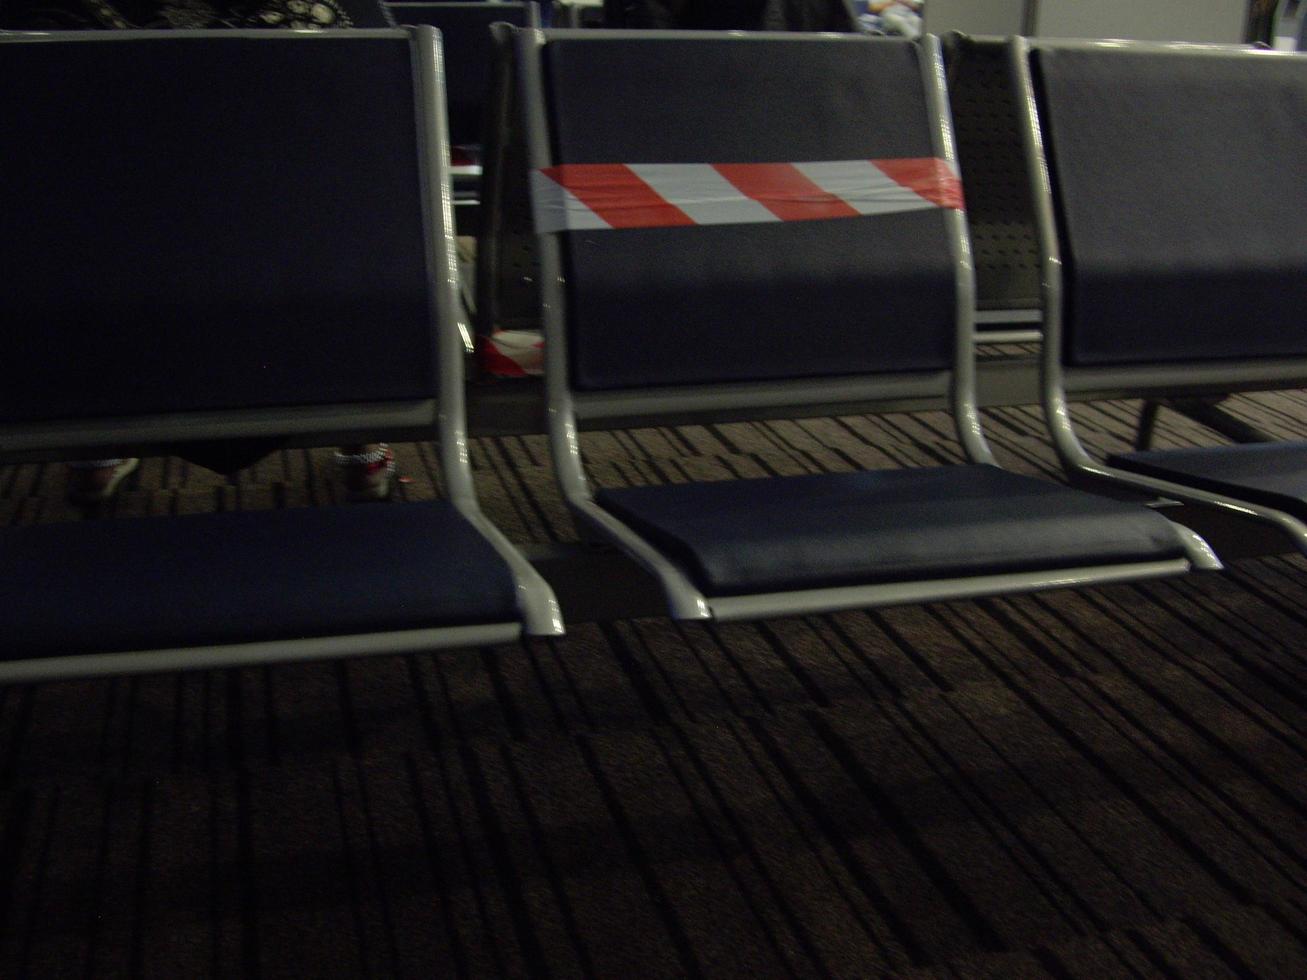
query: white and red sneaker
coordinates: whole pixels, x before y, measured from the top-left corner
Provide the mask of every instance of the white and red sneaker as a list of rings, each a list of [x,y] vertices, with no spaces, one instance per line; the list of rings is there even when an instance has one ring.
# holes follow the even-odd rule
[[[393,489],[396,466],[393,450],[384,442],[371,447],[364,447],[358,452],[336,451],[334,459],[340,474],[346,500],[353,502],[376,501],[388,499]]]

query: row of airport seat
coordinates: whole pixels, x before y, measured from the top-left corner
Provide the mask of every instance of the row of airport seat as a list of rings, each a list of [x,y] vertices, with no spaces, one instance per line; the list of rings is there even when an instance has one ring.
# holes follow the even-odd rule
[[[1105,37],[1143,40],[1236,43],[1252,39],[1269,41],[1276,4],[1258,4],[1252,11],[1246,0],[1156,0],[1144,5],[1128,0],[1055,0],[936,0],[922,9],[925,31],[941,35],[958,30],[975,35],[1002,36],[1017,34],[1064,39]],[[666,5],[661,11],[656,5],[624,3],[601,4],[596,0],[566,0],[544,6],[552,25],[582,27],[582,12],[587,23],[610,28],[647,27],[655,15],[663,28],[690,29],[757,29],[763,11],[710,3]],[[812,29],[858,31],[858,11],[867,5],[834,0],[822,27]],[[818,21],[811,6],[803,10],[804,20]],[[448,0],[427,0],[441,4]],[[501,0],[480,0],[492,4]]]
[[[0,679],[14,680],[422,650],[559,634],[563,627],[551,588],[479,510],[469,469],[448,151],[437,32],[411,31],[110,33],[0,37],[0,94],[6,103],[0,264],[6,271],[7,356],[0,363],[0,456],[57,458],[138,451],[185,440],[284,437],[319,444],[425,429],[438,444],[444,501],[30,525],[0,530]],[[1221,567],[1203,539],[1147,506],[1014,474],[999,468],[985,440],[974,393],[974,281],[939,44],[856,37],[524,30],[511,33],[541,261],[551,447],[560,487],[582,534],[620,549],[658,578],[675,618],[728,620],[1128,581]],[[1007,49],[1025,118],[1046,327],[1044,390],[1056,448],[1074,474],[1269,520],[1307,550],[1301,445],[1127,454],[1105,465],[1088,457],[1071,428],[1065,393],[1079,384],[1270,378],[1292,386],[1307,376],[1307,251],[1295,165],[1307,143],[1307,59],[1232,49],[1014,42]],[[966,465],[591,491],[580,452],[578,423],[612,416],[857,403],[908,393],[951,398]]]

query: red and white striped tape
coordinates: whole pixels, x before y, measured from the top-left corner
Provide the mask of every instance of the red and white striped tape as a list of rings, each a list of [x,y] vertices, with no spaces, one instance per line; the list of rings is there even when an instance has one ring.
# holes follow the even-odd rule
[[[478,337],[478,350],[482,369],[490,376],[500,378],[539,376],[544,374],[544,343],[541,331],[507,330],[496,329],[488,336]]]
[[[531,172],[534,215],[538,232],[543,232],[833,219],[935,208],[963,209],[961,181],[948,162],[939,158],[900,158],[896,159],[784,163],[716,164],[564,164]]]

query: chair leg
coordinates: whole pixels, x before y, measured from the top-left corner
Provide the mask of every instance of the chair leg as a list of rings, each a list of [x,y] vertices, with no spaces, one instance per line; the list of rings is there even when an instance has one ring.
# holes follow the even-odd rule
[[[1159,401],[1151,399],[1145,402],[1141,410],[1134,445],[1134,451],[1139,452],[1148,450],[1151,446],[1157,418],[1161,405]]]
[[[1274,436],[1237,418],[1218,406],[1229,396],[1168,399],[1167,406],[1187,417],[1238,443],[1261,443],[1278,441]]]
[[[1239,419],[1219,406],[1228,396],[1213,396],[1170,399],[1151,399],[1145,402],[1140,414],[1133,450],[1139,452],[1148,450],[1151,446],[1159,410],[1166,407],[1240,444],[1274,442],[1276,438],[1268,433]]]

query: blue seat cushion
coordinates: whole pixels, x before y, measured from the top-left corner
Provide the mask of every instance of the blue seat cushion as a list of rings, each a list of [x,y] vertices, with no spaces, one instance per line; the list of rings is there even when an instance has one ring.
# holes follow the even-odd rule
[[[1127,453],[1109,457],[1108,464],[1126,470],[1282,510],[1307,520],[1307,441],[1234,445]]]
[[[445,501],[408,504],[316,508],[63,523],[12,528],[0,533],[0,655],[7,659],[361,633],[413,628],[516,621],[515,586],[506,566],[480,534]]]
[[[597,502],[638,531],[680,565],[708,597],[904,581],[960,577],[1179,558],[1183,555],[1181,540],[1168,521],[1140,506],[1102,498],[990,466],[979,465],[638,487],[598,492]]]

